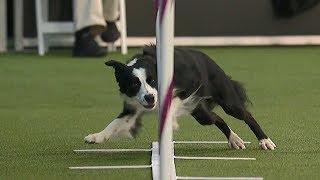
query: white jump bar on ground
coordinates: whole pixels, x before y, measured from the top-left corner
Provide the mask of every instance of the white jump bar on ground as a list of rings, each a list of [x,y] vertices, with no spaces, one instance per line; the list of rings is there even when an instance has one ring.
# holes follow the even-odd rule
[[[250,158],[234,157],[196,157],[180,156],[176,156],[173,158],[181,160],[256,160],[256,158]]]
[[[81,149],[77,150],[73,150],[74,152],[79,153],[109,153],[126,152],[151,152],[151,149]]]
[[[173,140],[174,144],[226,144],[229,142],[227,141],[174,141]],[[252,142],[243,142],[246,144],[250,144]]]
[[[159,180],[159,146],[158,142],[152,142],[152,149],[84,149],[74,150],[74,152],[79,153],[106,153],[129,152],[152,152],[151,165],[143,165],[109,166],[87,166],[69,167],[70,170],[104,170],[111,169],[109,170],[116,169],[145,169],[152,168],[153,180]],[[181,176],[177,176],[176,179],[202,180],[264,180],[260,177],[203,177]],[[179,156],[175,156],[174,159],[191,160],[257,160],[254,158],[229,157],[195,157]],[[224,144],[229,143],[226,141],[175,141],[174,144]],[[249,141],[244,143],[250,143]]]
[[[115,152],[113,153],[120,152],[150,152],[153,150],[151,149],[77,149],[72,151],[79,153],[110,153]],[[175,145],[176,144],[226,144],[229,142],[227,141],[173,141]],[[246,144],[250,144],[252,142],[243,142]]]
[[[177,180],[263,180],[263,178],[261,177],[195,177],[181,176],[177,176]]]
[[[91,170],[108,169],[143,169],[150,168],[153,166],[149,165],[134,165],[130,166],[85,166],[73,167],[69,167],[69,169],[76,170]]]

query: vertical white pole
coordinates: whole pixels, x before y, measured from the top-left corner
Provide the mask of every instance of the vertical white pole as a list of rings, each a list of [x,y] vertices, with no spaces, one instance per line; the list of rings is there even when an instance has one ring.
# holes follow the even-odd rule
[[[24,11],[23,4],[23,0],[14,0],[14,47],[16,51],[22,51],[24,47],[23,36],[23,16]]]
[[[42,3],[46,2],[46,0],[42,1],[43,0],[36,0],[36,17],[37,29],[38,47],[38,53],[41,57],[42,56],[45,54],[45,45],[44,34],[42,28],[43,28],[42,26],[45,18],[43,14],[43,9]]]
[[[7,10],[7,1],[5,0],[0,0],[0,52],[4,52],[7,51]]]
[[[157,58],[158,78],[159,100],[159,117],[160,131],[159,135],[160,143],[160,180],[172,180],[176,178],[173,169],[173,152],[172,129],[172,111],[171,105],[173,86],[174,54],[174,47],[173,43],[174,35],[174,0],[160,0],[160,7],[158,7],[158,11],[156,31],[157,35]]]
[[[126,5],[125,0],[120,0],[120,16],[121,32],[121,53],[123,54],[127,54],[127,34],[126,17]]]

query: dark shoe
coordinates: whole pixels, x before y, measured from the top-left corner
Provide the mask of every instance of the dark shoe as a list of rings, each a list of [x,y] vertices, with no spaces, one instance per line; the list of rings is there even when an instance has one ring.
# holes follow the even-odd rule
[[[101,39],[106,42],[110,43],[111,42],[115,42],[118,38],[119,40],[120,34],[120,33],[117,27],[115,22],[108,22],[107,20],[107,26],[105,31],[101,33]]]
[[[90,31],[90,28],[85,28],[81,30],[76,32],[75,35],[75,41],[73,49],[73,56],[78,57],[96,57],[105,56],[107,53],[107,49],[99,46],[97,42],[94,39],[94,37]]]

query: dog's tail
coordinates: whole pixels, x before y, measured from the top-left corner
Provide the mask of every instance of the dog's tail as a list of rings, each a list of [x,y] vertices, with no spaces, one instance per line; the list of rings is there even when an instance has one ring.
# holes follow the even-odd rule
[[[245,105],[249,104],[253,104],[252,103],[249,99],[246,93],[246,91],[242,84],[241,83],[237,81],[231,80],[232,83],[235,91],[238,96],[239,100],[240,100],[241,104]]]

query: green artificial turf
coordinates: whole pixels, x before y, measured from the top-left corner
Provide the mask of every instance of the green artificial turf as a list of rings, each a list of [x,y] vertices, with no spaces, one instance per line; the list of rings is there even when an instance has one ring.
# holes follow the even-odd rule
[[[95,154],[85,155],[74,154],[71,150],[81,148],[150,148],[151,142],[157,140],[157,122],[155,114],[148,114],[143,119],[143,127],[138,137],[134,140],[122,139],[116,140],[99,145],[90,145],[84,144],[83,137],[90,133],[100,131],[120,112],[122,104],[120,100],[112,69],[108,68],[103,64],[104,60],[113,58],[124,61],[139,50],[131,48],[128,56],[123,56],[117,53],[113,53],[104,58],[72,58],[69,50],[53,50],[47,55],[43,57],[36,56],[36,52],[0,54],[0,179],[138,179],[151,179],[151,170],[111,170],[74,171],[68,170],[68,166],[95,165],[109,165],[150,164],[150,153],[108,154]],[[247,146],[247,150],[231,150],[225,145],[176,145],[176,155],[202,156],[256,157],[255,161],[176,160],[177,175],[182,176],[260,176],[266,179],[318,179],[320,174],[320,132],[320,47],[246,47],[244,48],[204,48],[200,49],[210,56],[230,75],[236,80],[243,82],[253,103],[250,109],[258,121],[266,132],[278,146],[275,151],[264,151],[259,149],[258,143],[253,134],[244,123],[226,115],[219,108],[215,110],[223,117],[236,133],[245,140],[254,142]],[[186,116],[179,119],[180,130],[174,134],[176,140],[226,140],[221,132],[214,126],[203,127],[195,122],[191,117]]]

